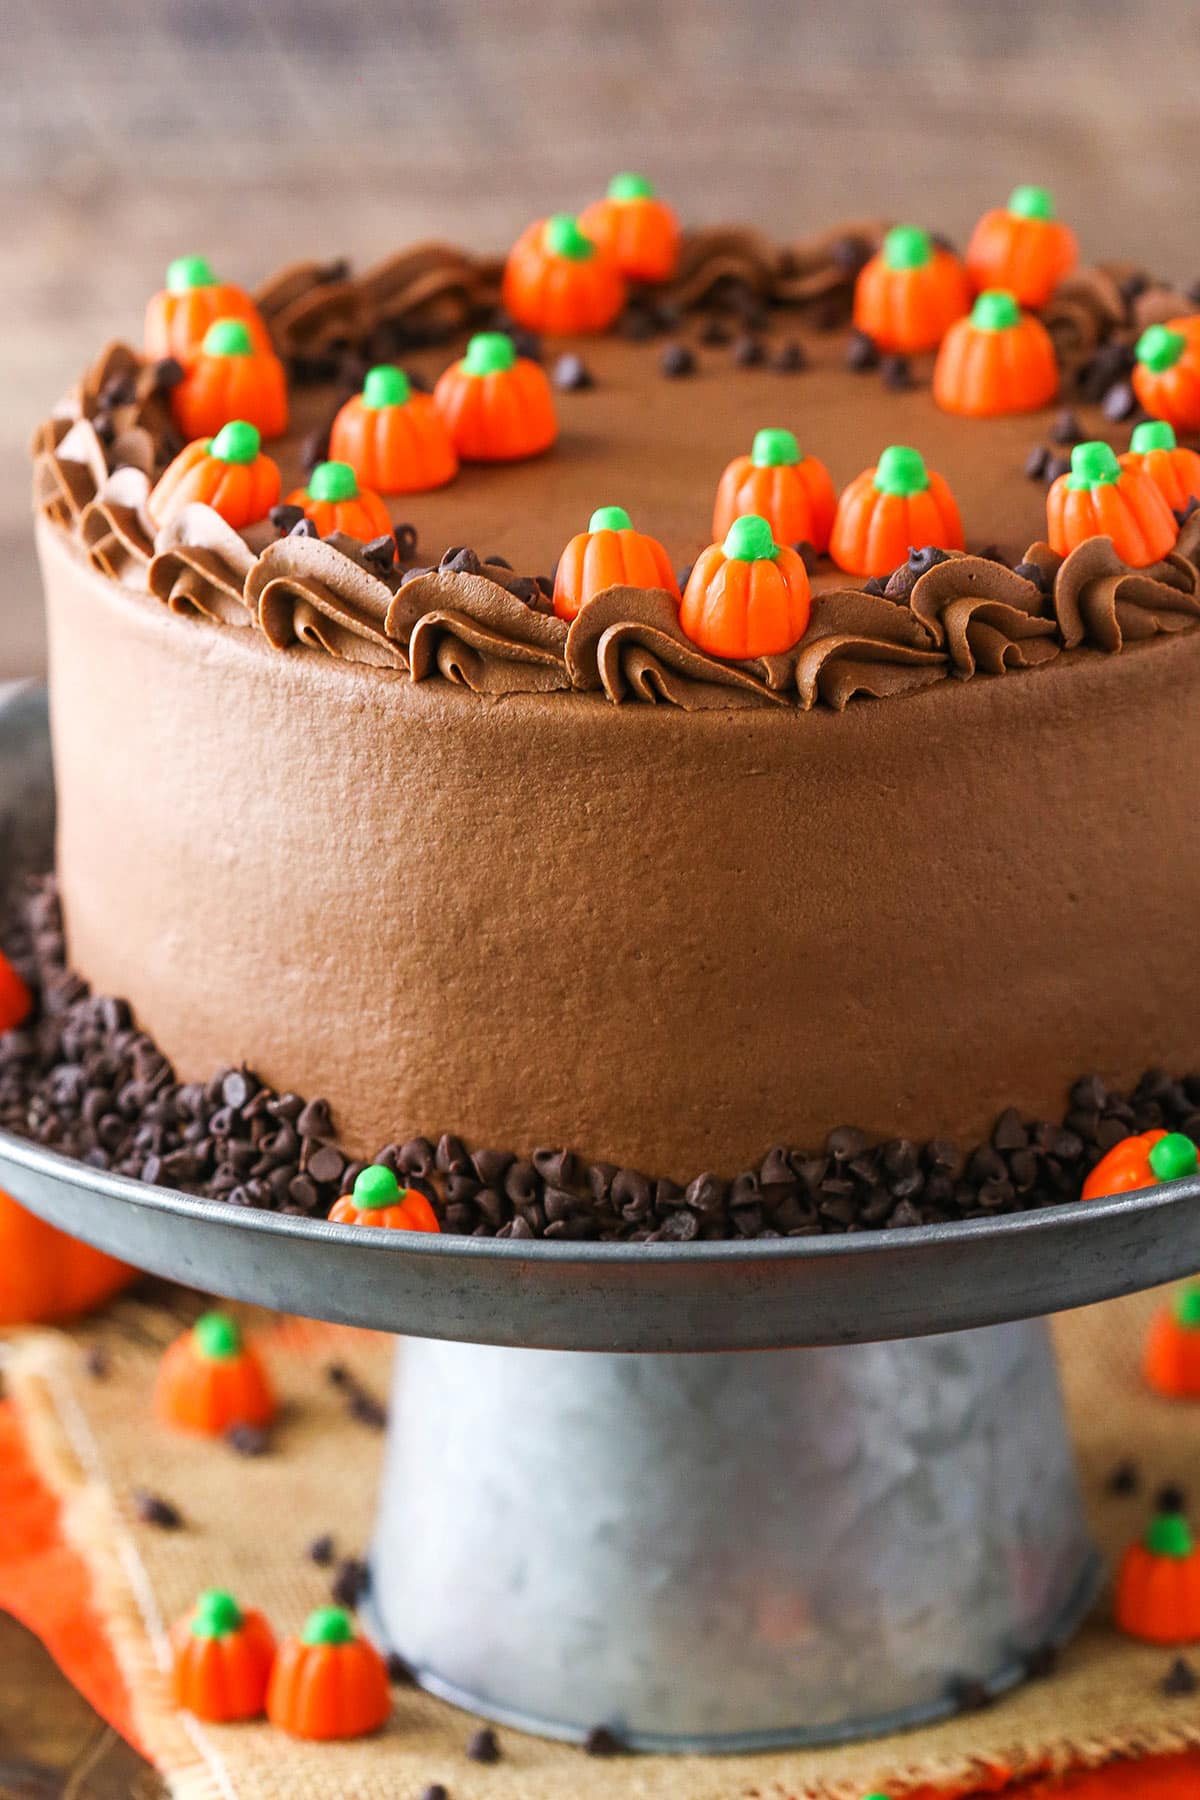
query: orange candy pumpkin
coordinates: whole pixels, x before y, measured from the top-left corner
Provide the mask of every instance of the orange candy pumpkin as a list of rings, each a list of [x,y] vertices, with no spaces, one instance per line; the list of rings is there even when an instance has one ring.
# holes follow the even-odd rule
[[[1006,207],[990,210],[979,219],[969,242],[965,258],[967,270],[978,289],[1000,288],[1011,292],[1023,307],[1041,308],[1078,262],[1078,246],[1074,233],[1056,218],[1053,196],[1044,187],[1020,186],[1013,190]]]
[[[964,548],[961,520],[953,494],[941,475],[927,468],[919,452],[909,447],[892,445],[883,451],[876,466],[860,473],[839,497],[830,543],[830,552],[838,567],[851,574],[869,577],[887,575],[906,559],[910,548],[930,545],[949,550]]]
[[[604,331],[619,315],[626,297],[625,281],[613,253],[590,238],[571,215],[562,214],[533,223],[518,239],[507,258],[502,285],[502,301],[511,318],[528,329],[555,335],[595,334]]]
[[[1160,561],[1174,546],[1179,528],[1168,503],[1148,475],[1135,468],[1123,468],[1111,448],[1100,440],[1074,446],[1070,472],[1054,480],[1047,497],[1048,542],[1062,557],[1091,537],[1106,536],[1112,540],[1117,556],[1132,567],[1143,567]]]
[[[731,660],[746,660],[786,652],[798,642],[808,627],[811,609],[811,591],[805,564],[797,552],[774,542],[770,526],[763,517],[748,515],[733,522],[722,543],[715,543],[703,551],[693,566],[681,601],[680,624],[687,637],[707,654]]]
[[[944,411],[975,418],[1036,410],[1051,403],[1059,389],[1059,371],[1053,343],[1043,324],[1031,315],[1022,313],[1012,293],[1000,290],[987,290],[979,295],[970,314],[951,325],[939,349],[933,375],[934,400]]]
[[[1184,512],[1193,498],[1200,503],[1200,453],[1177,444],[1174,428],[1164,420],[1150,420],[1139,424],[1132,433],[1130,450],[1119,457],[1121,467],[1137,469],[1154,482],[1174,512]]]
[[[853,318],[855,326],[885,352],[914,353],[935,349],[952,323],[969,311],[972,291],[966,274],[954,253],[934,244],[923,230],[901,224],[887,233],[880,249],[862,268],[855,283]]]
[[[511,338],[501,332],[478,333],[470,339],[465,356],[445,371],[436,383],[433,399],[445,421],[458,456],[463,460],[484,462],[520,460],[547,450],[557,437],[557,423],[550,384],[542,368],[530,359],[518,357]]]
[[[605,198],[589,205],[577,221],[582,232],[612,256],[623,275],[631,282],[660,283],[671,279],[678,266],[681,236],[679,223],[673,210],[660,199],[645,176],[621,172],[610,181]]]
[[[237,530],[263,519],[280,498],[281,480],[277,464],[261,450],[261,438],[255,427],[246,421],[235,420],[223,426],[213,438],[200,438],[188,444],[165,470],[148,498],[147,509],[153,522],[160,528],[188,504],[201,501],[214,509]]]
[[[145,321],[144,348],[147,359],[175,358],[185,365],[212,325],[222,319],[239,319],[247,325],[256,351],[273,355],[273,346],[268,329],[252,300],[241,287],[218,281],[206,260],[195,255],[175,259],[168,267],[165,287],[149,301]]]
[[[371,1165],[357,1174],[352,1193],[338,1198],[329,1215],[331,1222],[424,1232],[438,1233],[440,1228],[436,1215],[427,1197],[417,1189],[402,1189],[391,1170],[381,1165]]]
[[[721,540],[737,518],[753,513],[766,519],[777,542],[793,545],[807,541],[820,553],[827,551],[836,505],[836,494],[826,465],[812,455],[802,455],[792,432],[780,429],[766,429],[756,432],[750,454],[736,457],[726,467],[718,485],[713,518],[713,538]]]
[[[432,397],[413,390],[403,370],[390,365],[380,365],[368,370],[361,393],[348,400],[336,415],[330,437],[330,458],[349,464],[361,484],[382,494],[415,493],[437,488],[452,480],[458,471],[458,459],[445,422]]]
[[[1171,1306],[1159,1310],[1152,1321],[1147,1337],[1143,1365],[1147,1384],[1163,1397],[1200,1400],[1200,1283],[1192,1282],[1181,1288]]]
[[[245,419],[255,426],[263,438],[281,437],[288,425],[288,400],[286,376],[282,363],[273,353],[256,350],[246,323],[236,319],[220,319],[210,327],[199,350],[189,357],[184,378],[171,391],[170,400],[174,421],[189,439],[216,434],[230,419]]]
[[[178,1429],[218,1437],[238,1425],[266,1426],[277,1411],[274,1393],[263,1365],[254,1349],[244,1341],[240,1328],[228,1314],[216,1311],[203,1314],[192,1329],[177,1338],[164,1353],[157,1373],[154,1395],[156,1411],[162,1422]]]
[[[261,1612],[241,1609],[231,1594],[214,1588],[201,1593],[191,1611],[172,1627],[172,1682],[174,1703],[205,1722],[226,1723],[258,1718],[264,1713],[270,1676],[276,1654],[275,1637]]]
[[[1148,413],[1184,432],[1200,432],[1200,316],[1188,316],[1149,326],[1138,339],[1132,382],[1137,398]]]
[[[0,1327],[26,1323],[55,1322],[74,1318],[99,1306],[135,1279],[137,1272],[43,1222],[0,1191]]]
[[[1115,1620],[1119,1628],[1130,1636],[1159,1645],[1175,1646],[1200,1640],[1200,1558],[1186,1520],[1179,1512],[1160,1512],[1153,1520],[1143,1540],[1127,1549],[1118,1570],[1115,1597]]]
[[[568,543],[559,560],[554,587],[553,604],[557,616],[572,621],[584,605],[598,593],[615,586],[665,590],[679,600],[678,582],[665,548],[656,539],[634,530],[628,513],[618,506],[599,508],[591,516],[587,532],[577,534]]]
[[[1166,1177],[1158,1172],[1158,1167],[1169,1168],[1177,1160],[1169,1145],[1167,1153],[1156,1153],[1156,1146],[1168,1138],[1164,1129],[1154,1129],[1128,1136],[1112,1147],[1091,1170],[1083,1186],[1081,1198],[1088,1200],[1151,1187]],[[1184,1145],[1191,1144],[1189,1139],[1181,1139]],[[1192,1149],[1193,1167],[1195,1154],[1193,1145]],[[1188,1172],[1184,1166],[1179,1172]]]
[[[268,1688],[267,1711],[270,1722],[298,1738],[325,1741],[356,1738],[380,1728],[392,1711],[385,1662],[372,1645],[356,1634],[350,1616],[340,1607],[321,1607],[311,1614],[300,1636],[286,1639],[277,1653]]]
[[[15,1029],[23,1022],[32,1009],[33,1001],[28,988],[10,961],[0,952],[0,1035]]]
[[[316,465],[312,471],[307,488],[294,489],[288,496],[288,504],[300,506],[323,538],[338,531],[364,543],[392,532],[390,515],[382,498],[369,488],[360,487],[354,470],[347,462],[326,461]]]

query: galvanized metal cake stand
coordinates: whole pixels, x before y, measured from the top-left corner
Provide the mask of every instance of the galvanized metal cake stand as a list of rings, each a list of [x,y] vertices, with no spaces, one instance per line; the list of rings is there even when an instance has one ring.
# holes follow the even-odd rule
[[[1021,1680],[1031,1656],[1074,1630],[1097,1589],[1098,1563],[1085,1529],[1044,1315],[1161,1282],[1200,1268],[1200,1183],[980,1223],[827,1239],[674,1246],[574,1245],[375,1233],[229,1207],[98,1172],[0,1133],[0,1184],[42,1217],[143,1268],[231,1297],[398,1334],[396,1374],[372,1568],[374,1627],[433,1691],[500,1721],[571,1739],[602,1723],[646,1750],[720,1750],[833,1741],[932,1720],[954,1709],[968,1683],[996,1693]],[[51,795],[43,695],[28,690],[0,708],[0,871],[46,857]]]

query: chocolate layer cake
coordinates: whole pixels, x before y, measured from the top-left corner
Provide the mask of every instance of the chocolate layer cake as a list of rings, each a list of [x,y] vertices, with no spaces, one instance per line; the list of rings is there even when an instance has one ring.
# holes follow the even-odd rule
[[[395,538],[315,537],[297,509],[239,532],[202,506],[154,531],[145,507],[151,484],[179,448],[168,403],[178,367],[112,346],[37,436],[36,474],[60,811],[58,869],[71,964],[100,992],[123,995],[185,1081],[243,1061],[277,1088],[327,1096],[348,1153],[445,1133],[523,1156],[548,1145],[676,1181],[756,1167],[770,1145],[817,1146],[844,1120],[875,1138],[985,1138],[1001,1108],[1059,1120],[1081,1069],[1129,1085],[1147,1065],[1192,1066],[1200,1002],[1192,923],[1200,855],[1190,772],[1200,751],[1200,525],[1190,517],[1166,560],[1134,571],[1099,537],[1061,558],[1046,546],[1046,486],[1080,438],[1126,446],[1139,413],[1128,375],[1140,331],[1189,309],[1184,296],[1123,266],[1082,268],[1040,309],[1062,366],[1062,395],[1045,410],[980,420],[941,411],[929,392],[933,356],[882,354],[849,325],[854,280],[880,232],[859,224],[786,248],[740,229],[688,235],[673,280],[635,293],[607,333],[523,344],[554,376],[559,440],[543,457],[467,467],[447,486],[390,501]],[[967,554],[921,545],[888,579],[852,580],[806,548],[814,594],[810,627],[788,654],[731,662],[695,647],[664,592],[614,586],[567,622],[549,604],[555,560],[598,505],[621,502],[685,570],[707,544],[720,470],[763,427],[782,424],[825,461],[839,489],[893,441],[917,445],[955,489]],[[500,265],[430,245],[360,275],[310,264],[287,270],[254,296],[289,375],[293,422],[272,450],[289,489],[326,453],[331,418],[373,363],[397,361],[428,388],[478,329],[498,325]]]

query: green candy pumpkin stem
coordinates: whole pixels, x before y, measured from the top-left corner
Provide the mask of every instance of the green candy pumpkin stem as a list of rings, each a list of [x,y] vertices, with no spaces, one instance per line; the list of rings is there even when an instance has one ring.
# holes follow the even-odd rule
[[[1134,454],[1146,454],[1153,451],[1172,450],[1177,447],[1176,435],[1172,426],[1165,421],[1155,420],[1147,420],[1136,426],[1132,434],[1130,448]]]
[[[933,248],[931,240],[925,230],[909,225],[898,225],[889,230],[884,237],[882,251],[885,264],[893,271],[911,270],[923,267],[932,260]]]
[[[1013,294],[1004,289],[990,289],[980,293],[973,306],[970,317],[971,326],[976,330],[989,331],[1000,331],[1012,329],[1020,323],[1021,315],[1019,306]]]
[[[406,1190],[401,1187],[394,1173],[384,1165],[371,1165],[359,1172],[355,1180],[352,1192],[353,1202],[358,1209],[367,1211],[381,1209],[399,1204]]]
[[[230,1360],[240,1353],[242,1342],[240,1328],[231,1316],[218,1310],[203,1314],[196,1322],[193,1331],[196,1344],[202,1356],[210,1360]]]
[[[797,465],[802,459],[797,440],[791,431],[780,428],[765,428],[756,432],[751,449],[751,463],[760,468]]]
[[[1184,1286],[1175,1298],[1174,1315],[1177,1323],[1186,1330],[1200,1330],[1200,1283],[1193,1282]]]
[[[313,501],[339,503],[357,498],[359,490],[354,470],[350,464],[338,461],[325,461],[315,466],[309,479],[308,492]]]
[[[588,260],[595,252],[595,245],[580,228],[576,219],[570,214],[555,214],[546,221],[543,234],[544,247],[550,254],[574,261]]]
[[[1197,1149],[1193,1141],[1183,1133],[1174,1132],[1168,1134],[1154,1143],[1148,1154],[1148,1163],[1157,1180],[1166,1181],[1178,1179],[1195,1173],[1197,1168]]]
[[[1161,1512],[1151,1521],[1145,1536],[1145,1546],[1153,1555],[1179,1560],[1189,1557],[1193,1553],[1194,1543],[1188,1522],[1181,1512]]]
[[[604,530],[620,531],[632,529],[632,521],[627,511],[619,506],[605,506],[595,510],[591,516],[588,529],[590,534]]]
[[[355,1633],[351,1617],[345,1609],[335,1606],[324,1606],[313,1610],[306,1621],[301,1634],[302,1641],[306,1646],[329,1645],[344,1645],[354,1641]]]
[[[242,1628],[244,1618],[241,1609],[232,1595],[225,1590],[212,1589],[203,1591],[197,1598],[190,1625],[191,1635],[200,1638],[220,1638],[232,1635]]]
[[[774,559],[778,552],[770,526],[766,519],[756,514],[747,514],[735,520],[728,530],[722,548],[727,559],[749,562]]]
[[[921,453],[910,446],[892,445],[884,449],[879,458],[873,479],[874,486],[880,493],[907,498],[926,490],[930,485],[928,472]]]
[[[253,354],[254,347],[248,328],[243,321],[231,318],[216,320],[209,328],[202,342],[202,353],[206,356],[248,356]]]
[[[166,273],[166,289],[173,294],[183,294],[198,288],[217,285],[215,275],[206,259],[195,255],[188,255],[171,260]]]
[[[409,401],[411,390],[409,379],[403,369],[386,364],[372,367],[365,376],[362,393],[364,407],[374,410],[404,405]]]
[[[655,188],[645,176],[631,172],[622,172],[613,176],[608,185],[607,198],[618,202],[655,198]]]
[[[1162,373],[1173,367],[1180,359],[1187,345],[1187,340],[1184,335],[1162,324],[1155,324],[1146,328],[1138,340],[1135,352],[1138,362],[1155,373]]]
[[[1007,209],[1011,215],[1025,219],[1051,221],[1057,216],[1053,194],[1045,187],[1034,185],[1019,185],[1012,190]]]
[[[1120,464],[1112,448],[1102,441],[1090,441],[1075,446],[1072,451],[1068,486],[1073,490],[1082,490],[1119,481],[1122,472]]]
[[[258,457],[261,446],[261,438],[257,428],[247,421],[236,420],[226,423],[210,442],[209,454],[218,460],[234,464],[250,464]]]
[[[471,336],[461,365],[462,371],[469,376],[481,377],[510,370],[516,362],[516,351],[512,340],[507,334],[500,332],[484,332]]]

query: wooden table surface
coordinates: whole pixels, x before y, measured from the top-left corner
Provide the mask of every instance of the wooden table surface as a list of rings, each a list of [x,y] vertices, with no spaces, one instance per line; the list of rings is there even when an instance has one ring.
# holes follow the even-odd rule
[[[645,168],[691,223],[749,220],[784,238],[857,213],[910,217],[960,236],[1019,180],[1050,184],[1089,254],[1131,256],[1188,281],[1200,273],[1200,244],[1179,246],[1180,224],[1193,228],[1199,48],[1194,0],[1054,0],[926,0],[914,7],[853,0],[822,8],[754,0],[719,7],[687,0],[636,3],[442,0],[175,4],[137,0],[36,0],[8,41],[0,117],[0,291],[6,311],[0,336],[0,676],[39,671],[44,654],[28,519],[26,440],[35,422],[109,336],[137,336],[144,302],[171,256],[198,249],[233,278],[253,282],[293,256],[347,254],[362,262],[429,234],[502,249],[532,215],[582,204],[617,167]],[[149,1796],[159,1787],[70,1690],[27,1634],[0,1617],[0,1800],[16,1795]]]

